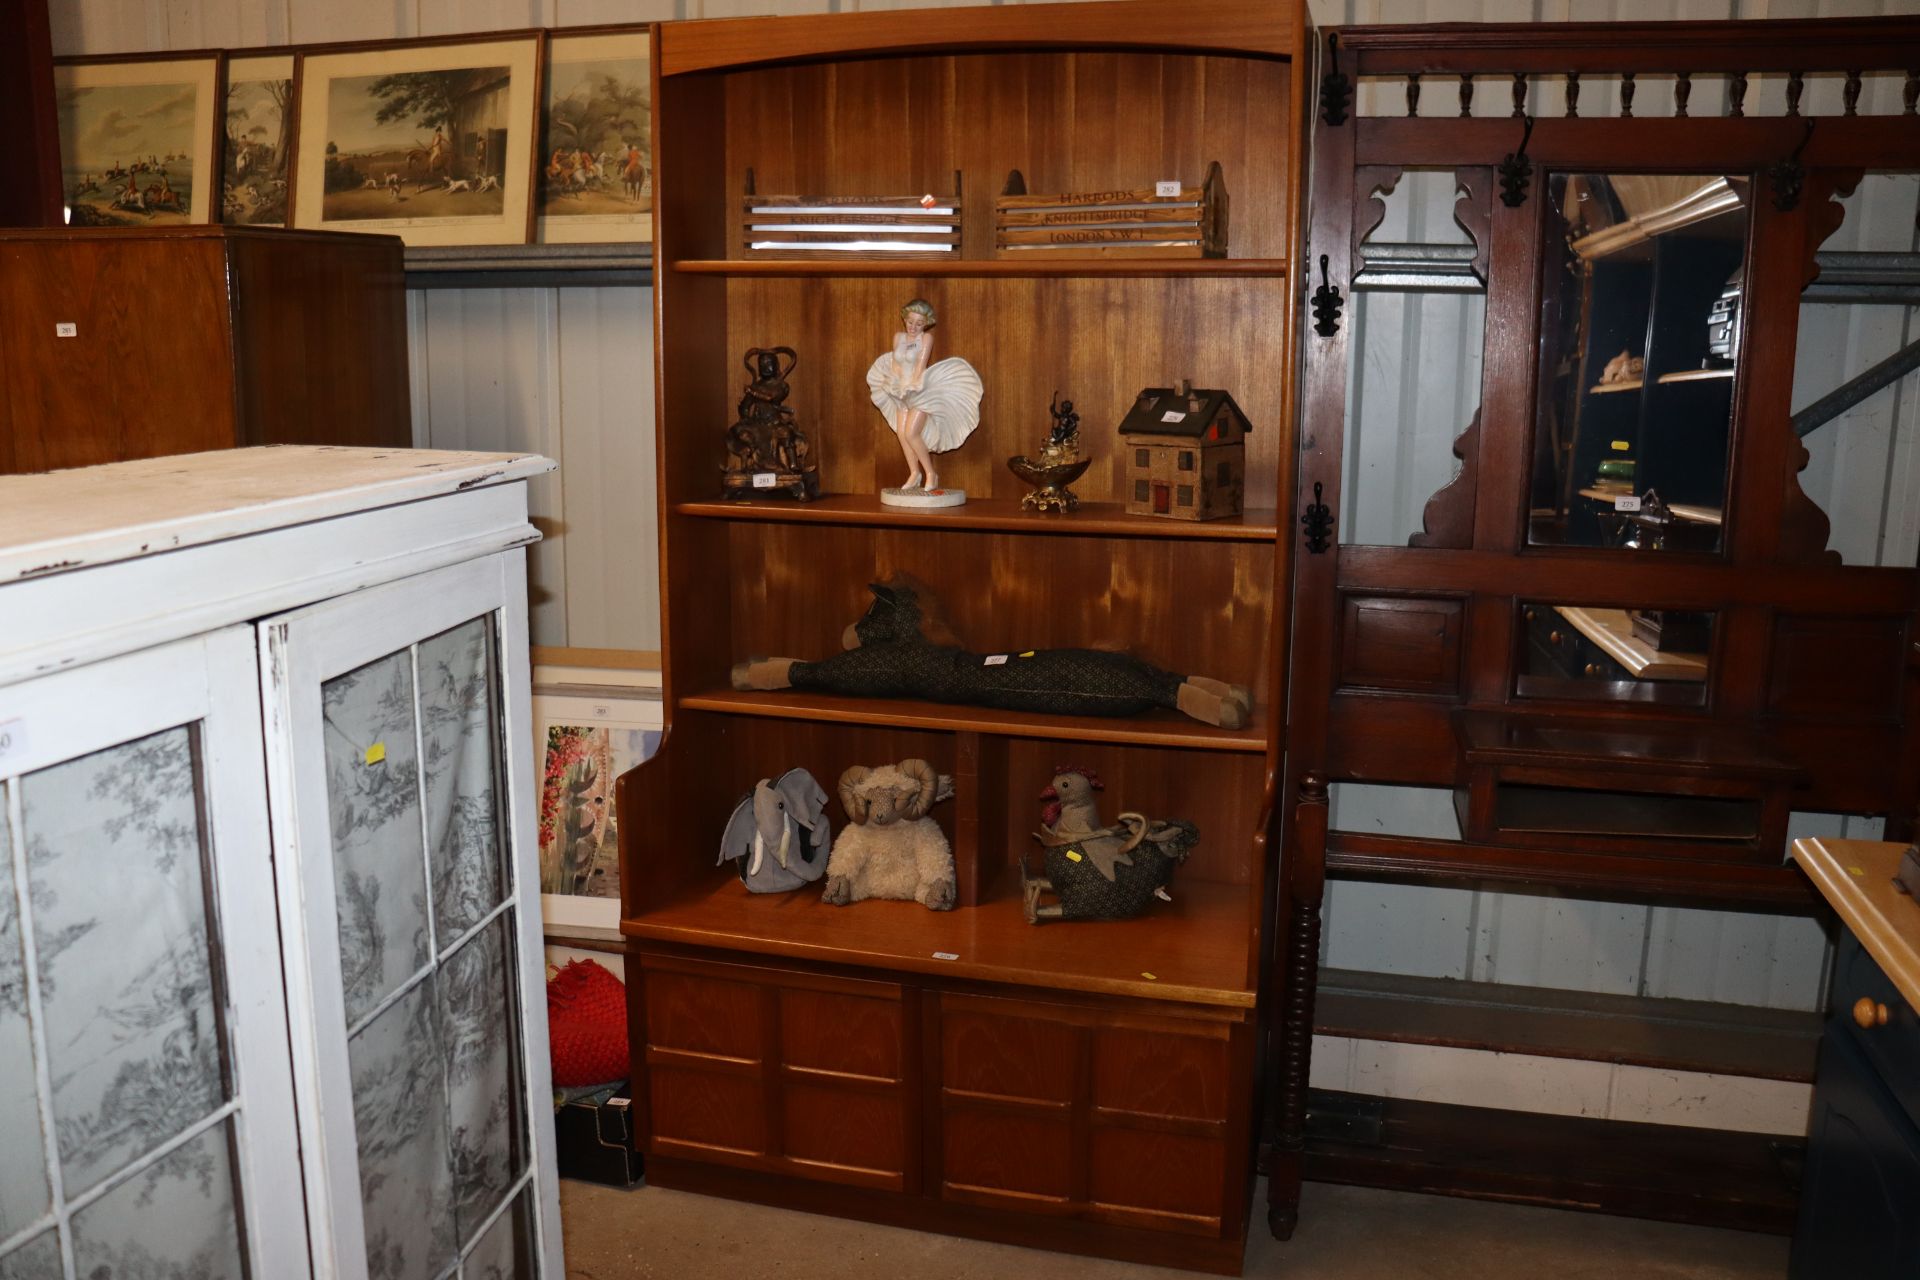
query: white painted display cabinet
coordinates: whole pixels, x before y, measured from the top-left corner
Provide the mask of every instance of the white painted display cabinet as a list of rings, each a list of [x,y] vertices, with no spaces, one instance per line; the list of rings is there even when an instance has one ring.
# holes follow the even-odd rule
[[[273,447],[0,479],[0,1280],[109,1277],[562,1277],[538,894],[526,609],[527,480],[553,464],[529,455]]]

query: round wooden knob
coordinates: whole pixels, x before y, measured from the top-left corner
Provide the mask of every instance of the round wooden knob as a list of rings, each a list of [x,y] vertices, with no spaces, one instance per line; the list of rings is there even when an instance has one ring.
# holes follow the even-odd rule
[[[1887,1025],[1889,1013],[1886,1005],[1863,996],[1853,1004],[1852,1015],[1857,1024],[1864,1029]]]
[[[1536,610],[1532,608],[1528,608],[1524,610],[1525,620],[1530,621],[1535,620],[1536,614]]]
[[[1561,643],[1562,637],[1561,633],[1556,630],[1550,632],[1549,637],[1550,643],[1557,645]]]
[[[1584,668],[1585,675],[1590,678],[1599,675],[1599,670],[1597,664],[1591,663],[1587,663]]]

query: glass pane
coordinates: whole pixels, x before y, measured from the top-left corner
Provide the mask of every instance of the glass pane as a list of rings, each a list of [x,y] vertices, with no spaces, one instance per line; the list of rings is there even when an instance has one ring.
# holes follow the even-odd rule
[[[471,928],[502,900],[505,890],[499,820],[496,701],[490,617],[478,618],[419,644],[418,658],[429,843],[433,854],[436,924],[441,947]]]
[[[516,1066],[521,1050],[515,1017],[512,933],[515,912],[508,910],[446,961],[439,975],[445,1014],[455,1207],[462,1242],[469,1241],[503,1199],[524,1166],[524,1126]]]
[[[50,1230],[34,1238],[0,1259],[0,1280],[55,1280],[63,1274],[57,1236]]]
[[[76,1275],[83,1277],[139,1278],[144,1277],[240,1277],[247,1273],[241,1251],[230,1132],[231,1120],[208,1130],[75,1214],[72,1223]]]
[[[530,1280],[538,1274],[534,1263],[533,1236],[528,1208],[531,1189],[521,1191],[510,1207],[495,1221],[468,1256],[462,1272],[467,1280]]]
[[[348,1023],[355,1023],[428,961],[429,951],[417,768],[411,654],[404,650],[327,681],[322,687],[326,764],[343,982]]]
[[[50,1191],[45,1168],[43,1138],[28,1017],[23,954],[7,812],[7,786],[0,783],[0,1150],[9,1153],[0,1163],[0,1238],[5,1240],[45,1214],[50,1206]],[[0,1280],[13,1274],[0,1262]]]
[[[1714,614],[1709,612],[1526,603],[1521,608],[1522,643],[1517,647],[1518,667],[1515,692],[1518,696],[1699,706],[1705,705],[1710,673]]]
[[[1529,526],[1531,543],[1710,552],[1721,544],[1743,300],[1742,275],[1748,220],[1749,180],[1709,175],[1555,173],[1548,177],[1548,229],[1542,255],[1540,388],[1536,413]]]
[[[226,1098],[219,1015],[211,963],[196,760],[190,730],[182,726],[37,772],[21,780],[24,837],[30,877],[35,946],[57,1135],[67,1194],[73,1197],[203,1118]]]
[[[458,1250],[451,1207],[451,1177],[448,1158],[446,1078],[434,978],[430,976],[395,1002],[352,1038],[349,1049],[369,1273],[376,1280],[431,1280],[451,1265]]]

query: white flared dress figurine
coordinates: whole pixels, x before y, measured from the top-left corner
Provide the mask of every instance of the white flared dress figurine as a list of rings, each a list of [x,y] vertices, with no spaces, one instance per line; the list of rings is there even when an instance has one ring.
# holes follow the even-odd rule
[[[930,455],[956,449],[977,428],[983,385],[976,371],[964,360],[954,356],[932,363],[934,309],[924,300],[916,299],[901,309],[904,330],[894,335],[891,349],[879,357],[868,370],[867,379],[873,401],[896,436],[910,469],[903,486],[882,490],[882,503],[903,506],[944,506],[965,503],[965,491],[941,488]]]

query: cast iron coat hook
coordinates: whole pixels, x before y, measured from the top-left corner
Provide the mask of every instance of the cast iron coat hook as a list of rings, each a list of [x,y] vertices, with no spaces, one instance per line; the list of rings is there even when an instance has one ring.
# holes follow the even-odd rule
[[[1323,483],[1316,480],[1313,486],[1314,502],[1308,505],[1300,520],[1305,532],[1306,547],[1310,554],[1322,554],[1328,549],[1333,528],[1333,518],[1330,509],[1322,500]]]
[[[1532,172],[1532,165],[1526,150],[1535,122],[1531,115],[1524,115],[1523,135],[1518,150],[1507,155],[1499,165],[1499,177],[1502,203],[1511,208],[1518,208],[1525,202]]]
[[[1314,292],[1311,302],[1315,332],[1322,337],[1331,337],[1338,331],[1343,302],[1341,290],[1331,285],[1328,277],[1329,257],[1323,253],[1318,260],[1323,282]]]
[[[1773,202],[1775,209],[1783,213],[1793,211],[1798,205],[1804,184],[1805,168],[1800,162],[1800,158],[1811,138],[1815,125],[1814,118],[1805,118],[1803,135],[1799,144],[1787,159],[1777,162],[1769,168],[1769,176],[1773,190]]]
[[[1322,120],[1329,126],[1339,126],[1346,121],[1352,93],[1352,81],[1339,70],[1337,53],[1339,36],[1337,31],[1329,34],[1327,39],[1328,55],[1328,68],[1323,76],[1320,91]]]

